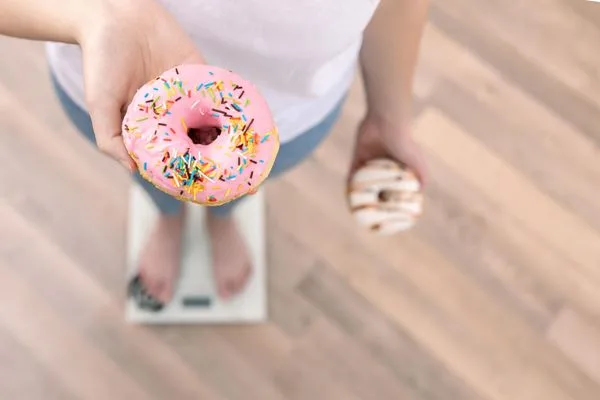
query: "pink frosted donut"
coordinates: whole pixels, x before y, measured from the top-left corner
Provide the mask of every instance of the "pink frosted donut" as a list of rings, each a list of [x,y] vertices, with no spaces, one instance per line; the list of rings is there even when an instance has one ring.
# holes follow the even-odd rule
[[[205,205],[218,205],[226,203],[248,193],[253,193],[269,174],[279,149],[279,136],[269,108],[257,89],[250,83],[230,71],[207,65],[180,65],[165,72],[139,89],[129,106],[123,121],[123,138],[125,146],[137,165],[141,175],[161,190],[179,199]]]

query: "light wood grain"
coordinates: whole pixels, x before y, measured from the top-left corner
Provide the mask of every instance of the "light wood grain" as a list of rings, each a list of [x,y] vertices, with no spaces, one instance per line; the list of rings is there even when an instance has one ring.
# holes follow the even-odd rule
[[[259,326],[135,327],[123,322],[125,231],[128,177],[81,136],[68,121],[52,92],[42,43],[0,38],[0,105],[0,398],[25,400],[113,399],[118,400],[210,399],[471,400],[597,400],[600,387],[600,143],[600,5],[583,1],[543,0],[510,3],[502,0],[434,0],[424,37],[415,86],[414,132],[430,167],[431,179],[426,191],[425,213],[412,231],[393,237],[376,237],[357,227],[345,205],[344,186],[357,126],[365,111],[363,87],[357,78],[333,132],[309,159],[285,176],[268,183],[269,322]]]
[[[598,344],[600,341],[600,326],[590,322],[586,316],[569,308],[564,308],[548,331],[548,338],[559,348],[580,368],[584,371],[592,378],[600,383],[600,348]]]

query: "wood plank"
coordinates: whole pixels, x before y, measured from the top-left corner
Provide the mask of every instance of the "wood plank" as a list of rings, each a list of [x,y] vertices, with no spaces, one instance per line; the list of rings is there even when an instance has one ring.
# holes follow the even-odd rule
[[[594,1],[590,0],[581,2],[573,1],[565,2],[567,6],[571,8],[579,17],[584,19],[598,27],[600,30],[600,8],[596,5]]]
[[[502,210],[492,203],[480,192],[435,157],[429,157],[431,171],[436,177],[436,184],[429,185],[427,192],[427,211],[422,217],[420,222],[415,228],[415,233],[426,242],[431,244],[466,274],[475,280],[508,309],[513,313],[520,316],[523,322],[540,332],[544,331],[556,314],[565,298],[557,288],[557,284],[553,277],[545,274],[543,263],[532,262],[529,250],[510,240],[511,231],[504,230],[491,215],[502,215]],[[465,203],[464,198],[470,199]]]
[[[548,193],[580,215],[596,228],[600,225],[600,220],[593,182],[600,181],[600,167],[597,162],[598,149],[595,143],[558,116],[508,78],[503,77],[501,71],[470,52],[469,48],[456,43],[434,26],[428,26],[427,37],[431,50],[426,47],[424,51],[432,63],[443,65],[443,58],[456,60],[453,64],[439,71],[445,78],[439,79],[435,92],[431,95],[429,105],[440,108],[456,122],[530,177]],[[547,168],[550,162],[553,168]]]
[[[107,164],[108,160],[100,160],[96,165],[92,164],[85,153],[74,150],[70,139],[50,136],[41,121],[24,109],[12,105],[0,111],[0,124],[13,134],[0,136],[0,153],[3,157],[3,183],[0,193],[14,207],[33,221],[77,261],[86,265],[115,296],[123,296],[124,239],[127,187],[127,181]],[[23,164],[36,173],[33,178],[23,179]],[[65,221],[87,221],[81,224],[65,223]],[[89,146],[88,152],[93,154],[94,150]],[[84,141],[79,145],[88,145]]]
[[[585,134],[598,145],[600,141],[600,134],[597,128],[600,124],[600,107],[598,103],[583,95],[563,82],[549,75],[548,71],[539,66],[542,61],[544,66],[548,64],[547,60],[541,60],[537,63],[529,59],[516,48],[516,44],[500,39],[497,32],[490,32],[488,27],[493,26],[493,19],[496,14],[488,14],[485,23],[478,23],[474,14],[474,1],[461,8],[455,6],[460,2],[457,0],[449,7],[437,3],[432,7],[430,15],[431,21],[448,36],[467,47],[475,54],[489,64],[494,65],[505,77],[537,99],[541,103]],[[592,99],[599,99],[598,92],[594,95],[589,91]],[[464,24],[465,15],[469,16],[470,24]],[[512,30],[503,25],[504,33]],[[580,85],[589,90],[589,83]],[[489,2],[477,2],[478,5],[491,3]]]
[[[328,359],[321,353],[312,350],[310,344],[297,346],[298,347],[274,375],[274,380],[287,400],[321,399],[320,398],[336,400],[360,400],[364,399],[347,387],[339,384],[332,376],[330,372],[331,366]]]
[[[424,399],[477,399],[482,398],[456,376],[431,353],[420,345],[404,330],[395,326],[371,303],[350,286],[346,280],[326,265],[320,265],[311,272],[299,286],[299,291],[318,307],[330,321],[334,321],[341,329],[369,351],[376,360],[390,370],[394,375],[406,388],[409,393],[407,398]]]
[[[42,42],[31,41],[0,36],[0,46],[5,54],[14,56],[11,60],[7,60],[0,65],[1,82],[11,103],[27,110],[33,115],[41,117],[42,121],[50,126],[64,126],[65,119],[60,110],[52,91],[49,71]],[[62,137],[69,134],[67,130],[46,133]]]
[[[215,327],[214,333],[222,338],[236,351],[257,369],[268,376],[274,372],[285,359],[289,357],[292,351],[294,343],[278,326],[273,323],[268,323],[257,326],[231,326]],[[275,297],[274,301],[278,301]]]
[[[173,396],[180,398],[190,398],[217,399],[221,398],[213,388],[201,379],[199,375],[156,336],[154,332],[145,328],[126,325],[123,320],[123,302],[116,298],[89,275],[85,267],[78,267],[61,251],[16,212],[4,203],[0,203],[0,218],[12,227],[10,232],[0,230],[0,250],[6,267],[18,272],[20,279],[29,282],[44,282],[36,287],[36,294],[45,301],[45,306],[57,310],[60,318],[76,334],[86,338],[94,349],[109,357],[131,375],[139,384],[158,397]],[[51,265],[46,260],[55,260]],[[32,248],[28,243],[37,244]],[[98,375],[93,379],[98,379],[103,375]],[[67,340],[64,345],[69,345]]]
[[[338,327],[348,334],[353,336],[361,332],[364,326],[377,319],[377,311],[358,293],[349,286],[343,277],[333,271],[325,262],[321,262],[298,284],[298,291],[319,309],[329,319],[335,322]]]
[[[278,326],[284,332],[289,336],[293,338],[301,337],[314,322],[318,317],[318,310],[295,291],[290,288],[282,287],[278,285],[270,285],[269,290],[269,300],[268,308],[269,320]]]
[[[160,326],[155,329],[156,334],[203,379],[210,383],[217,389],[222,397],[231,400],[262,399],[266,400],[275,399],[279,400],[283,398],[283,394],[273,381],[268,371],[264,371],[259,369],[224,338],[220,337],[216,331],[210,327],[196,326],[179,327],[175,326]]]
[[[78,398],[83,399],[131,398],[143,400],[154,398],[129,377],[121,367],[91,344],[88,339],[78,333],[61,318],[30,285],[25,282],[10,268],[5,267],[0,270],[0,288],[4,296],[12,301],[4,301],[0,307],[0,326],[5,330],[54,375],[56,379]],[[29,314],[29,318],[22,317]]]
[[[270,286],[277,286],[283,289],[290,289],[296,286],[312,268],[316,262],[316,256],[307,248],[303,246],[293,237],[278,229],[278,222],[271,218],[267,218],[267,230],[269,234],[267,238],[268,246],[268,263],[269,267],[268,276],[268,281]]]
[[[542,304],[546,304],[550,313],[557,308],[563,300],[572,302],[596,315],[600,315],[600,310],[598,306],[596,285],[571,268],[572,261],[560,254],[540,236],[534,235],[532,231],[523,229],[523,225],[508,214],[496,201],[495,196],[490,196],[476,190],[476,184],[464,179],[456,180],[470,167],[459,167],[443,162],[441,164],[433,162],[434,166],[446,191],[459,198],[468,192],[470,201],[468,207],[481,215],[486,215],[488,232],[494,232],[494,244],[497,248],[496,253],[505,258],[509,265],[513,265],[518,276],[517,281],[525,280],[525,284],[544,299]],[[421,126],[423,131],[431,130],[442,137],[446,127],[431,124]],[[437,157],[436,153],[428,153],[429,158]],[[510,269],[505,272],[511,274]]]
[[[13,399],[34,400],[38,399],[57,400],[77,400],[73,393],[71,393],[56,379],[47,370],[43,365],[39,363],[29,351],[3,329],[0,329],[0,358],[2,362],[0,366],[0,397],[4,399]]]
[[[548,331],[548,339],[558,347],[579,368],[586,373],[600,385],[600,326],[596,324],[590,323],[592,319],[569,307],[565,307],[558,316]]]
[[[495,201],[501,208],[519,221],[525,229],[532,231],[574,264],[577,268],[571,268],[574,274],[580,274],[582,279],[588,279],[596,283],[600,282],[600,272],[594,267],[600,260],[600,235],[585,222],[559,205],[551,198],[538,190],[534,183],[530,182],[518,171],[483,146],[480,142],[465,134],[439,112],[431,111],[421,119],[423,127],[419,129],[419,141],[430,150],[441,157],[446,164],[459,171],[470,171],[463,176],[483,192],[492,195]],[[503,187],[506,190],[496,190]]]
[[[462,27],[463,31],[475,31],[486,38],[473,38],[469,45],[476,54],[485,54],[474,43],[498,44],[502,42],[512,47],[519,55],[519,60],[505,60],[499,63],[494,58],[494,63],[500,70],[512,63],[516,67],[522,67],[521,60],[529,60],[531,66],[545,72],[544,76],[559,82],[565,87],[573,90],[593,103],[599,106],[600,83],[598,73],[598,64],[600,57],[597,52],[591,51],[600,41],[600,30],[596,24],[590,22],[588,18],[582,18],[575,8],[588,8],[589,17],[598,16],[597,7],[583,1],[577,6],[567,4],[564,0],[536,0],[525,3],[511,4],[498,0],[479,2],[472,0],[455,0],[450,8],[446,2],[436,2],[431,12],[432,20],[436,23],[437,11],[441,10],[455,18],[468,15],[470,23]],[[485,53],[491,53],[490,48]]]
[[[436,94],[432,96],[430,104],[440,109],[468,133],[475,137],[521,172],[547,194],[590,224],[594,228],[600,232],[600,204],[596,201],[597,189],[589,182],[600,181],[600,166],[596,161],[598,156],[596,146],[584,137],[530,99],[526,98],[520,91],[501,79],[496,75],[474,65],[470,77],[470,85],[467,87],[456,81],[445,80],[437,87]],[[519,114],[512,112],[516,108],[527,110],[527,113]]]
[[[275,376],[275,380],[280,383],[287,391],[286,395],[294,398],[294,390],[298,387],[290,384],[297,370],[312,371],[314,375],[319,375],[326,378],[330,382],[323,382],[326,386],[338,386],[344,388],[358,398],[364,399],[379,398],[383,399],[402,398],[410,398],[405,386],[393,377],[389,370],[382,366],[363,348],[325,319],[319,319],[297,345],[295,351],[288,361],[287,371]],[[293,371],[293,376],[288,375]]]

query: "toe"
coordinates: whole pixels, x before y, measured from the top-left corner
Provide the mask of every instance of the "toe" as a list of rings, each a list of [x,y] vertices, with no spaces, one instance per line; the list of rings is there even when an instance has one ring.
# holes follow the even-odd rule
[[[238,276],[232,277],[228,279],[225,279],[223,283],[220,288],[219,293],[222,299],[226,300],[232,297],[241,293],[244,289],[247,283],[252,271],[251,265],[249,265],[242,270]]]
[[[152,280],[145,280],[144,282],[144,286],[147,294],[158,300],[157,296],[159,292],[159,288],[156,282]]]
[[[234,293],[235,287],[235,280],[233,279],[224,279],[218,286],[218,291],[219,297],[220,297],[224,300],[228,300],[232,295]]]
[[[234,294],[237,294],[241,293],[244,289],[247,283],[252,272],[252,267],[249,265],[247,265],[242,272],[235,282]]]
[[[154,298],[162,302],[167,302],[167,299],[165,298],[166,286],[164,281],[160,280],[157,280],[154,285],[151,293]]]
[[[162,302],[167,303],[172,299],[173,293],[173,289],[171,285],[166,283],[165,283],[163,288],[159,294],[159,298]]]
[[[172,295],[173,290],[171,284],[167,280],[158,278],[154,282],[154,283],[149,291],[153,298],[165,304],[171,301]]]
[[[152,279],[150,279],[148,275],[145,272],[145,270],[142,266],[140,269],[139,275],[139,280],[144,292],[149,293],[152,289]]]
[[[157,300],[162,300],[158,297],[160,292],[160,281],[158,281],[147,274],[145,274],[143,268],[140,272],[140,280],[143,287],[145,293],[153,298]]]

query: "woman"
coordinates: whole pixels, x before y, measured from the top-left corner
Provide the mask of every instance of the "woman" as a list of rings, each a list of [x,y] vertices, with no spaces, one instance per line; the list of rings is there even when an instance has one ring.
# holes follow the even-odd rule
[[[290,169],[307,157],[326,136],[336,119],[358,64],[362,72],[367,98],[367,112],[359,128],[351,170],[373,157],[385,155],[400,160],[415,169],[423,181],[424,165],[410,128],[412,81],[428,4],[427,0],[307,0],[303,1],[271,0],[240,1],[224,0],[11,0],[0,4],[0,34],[47,41],[49,61],[58,97],[73,123],[105,153],[133,172],[135,165],[125,150],[121,137],[122,113],[139,87],[165,70],[182,63],[207,63],[233,70],[254,83],[266,97],[280,132],[281,147],[271,177]],[[184,204],[154,188],[136,174],[161,212],[141,255],[140,275],[145,288],[158,301],[165,303],[170,300],[179,270]],[[241,292],[252,270],[247,248],[230,214],[238,201],[210,209],[207,225],[211,238],[214,274],[219,294],[224,300]],[[232,247],[244,250],[231,252]]]

